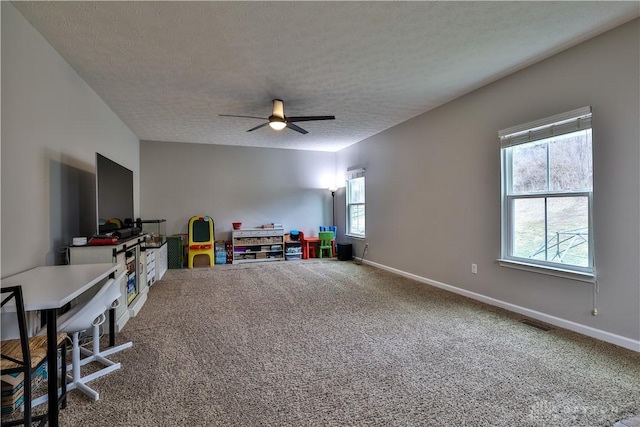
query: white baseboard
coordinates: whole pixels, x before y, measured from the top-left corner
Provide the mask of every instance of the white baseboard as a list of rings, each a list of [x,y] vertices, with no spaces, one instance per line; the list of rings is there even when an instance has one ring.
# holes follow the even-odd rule
[[[354,258],[355,261],[398,274],[405,277],[479,301],[517,313],[569,330],[635,351],[640,353],[640,340],[636,340],[584,325],[537,311],[480,294],[410,273],[365,259],[358,258]]]
[[[126,310],[124,310],[124,311],[116,321],[115,324],[115,329],[114,333],[120,333],[130,318],[130,314],[128,309]]]
[[[147,299],[147,294],[146,292],[142,292],[138,294],[138,295],[128,307],[128,312],[129,310],[130,317],[135,317],[139,312],[143,306]]]

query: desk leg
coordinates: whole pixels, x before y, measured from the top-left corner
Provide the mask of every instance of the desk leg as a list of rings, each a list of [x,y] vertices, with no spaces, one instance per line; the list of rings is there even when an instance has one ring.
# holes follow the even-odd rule
[[[109,347],[114,347],[115,345],[115,319],[116,313],[114,308],[109,309]],[[115,272],[109,275],[109,278],[115,279]]]
[[[58,427],[58,384],[57,347],[57,309],[50,309],[46,311],[47,337],[48,377],[48,423],[50,427]]]
[[[116,313],[114,308],[109,309],[109,347],[114,347],[115,345],[115,319]]]

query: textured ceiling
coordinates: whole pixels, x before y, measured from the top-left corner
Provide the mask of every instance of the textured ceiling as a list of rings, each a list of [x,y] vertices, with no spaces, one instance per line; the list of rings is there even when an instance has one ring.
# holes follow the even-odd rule
[[[148,2],[13,2],[21,12],[141,140],[200,143],[334,151],[357,142],[640,15],[640,2],[191,2]],[[273,98],[284,99],[286,115],[336,115],[335,121],[298,123],[310,132],[304,136],[288,129],[278,132],[267,127],[248,133],[244,131],[261,123],[259,119],[219,117],[219,113],[269,117]]]

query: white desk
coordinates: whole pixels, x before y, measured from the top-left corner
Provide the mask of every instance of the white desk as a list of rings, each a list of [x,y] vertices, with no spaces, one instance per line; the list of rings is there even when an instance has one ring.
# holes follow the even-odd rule
[[[0,280],[0,287],[21,285],[25,307],[25,311],[41,310],[45,312],[47,328],[48,378],[48,410],[49,426],[58,427],[58,388],[56,334],[57,336],[57,310],[65,305],[109,276],[114,277],[118,264],[106,264],[93,264],[54,266],[41,266]],[[8,304],[3,307],[4,311],[15,311],[15,305]],[[110,342],[113,346],[113,327],[110,332]]]

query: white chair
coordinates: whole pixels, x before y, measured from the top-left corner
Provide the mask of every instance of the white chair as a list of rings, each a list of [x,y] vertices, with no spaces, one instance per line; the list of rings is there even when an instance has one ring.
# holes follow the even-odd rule
[[[107,319],[106,311],[119,305],[119,299],[121,295],[120,284],[126,273],[125,271],[117,278],[108,280],[96,294],[86,303],[73,308],[58,319],[59,324],[58,331],[67,333],[72,336],[72,364],[67,366],[67,371],[72,371],[72,375],[66,377],[71,381],[67,386],[68,390],[78,389],[94,399],[94,401],[99,400],[99,393],[85,384],[120,368],[122,364],[113,362],[105,357],[132,346],[132,341],[127,343],[101,351],[99,343],[100,333],[99,328]],[[93,327],[93,343],[92,352],[79,346],[79,333],[85,331]],[[83,377],[81,375],[81,366],[97,361],[106,367]],[[81,359],[81,353],[87,357]]]

